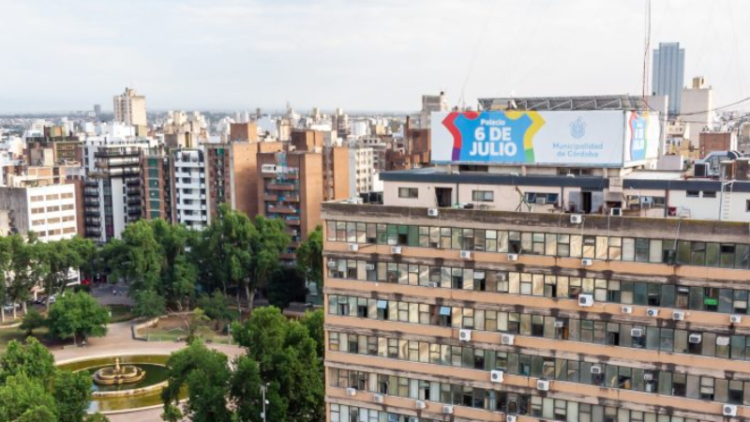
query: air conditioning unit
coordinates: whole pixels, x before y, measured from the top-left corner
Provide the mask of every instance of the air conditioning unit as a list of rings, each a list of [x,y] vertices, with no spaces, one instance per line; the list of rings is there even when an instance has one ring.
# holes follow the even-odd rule
[[[621,308],[621,312],[624,314],[632,314],[633,309],[632,306],[622,306]]]
[[[676,321],[683,321],[685,317],[685,313],[681,311],[674,311],[672,315],[672,319]]]
[[[620,208],[614,208],[610,209],[610,215],[612,216],[621,217],[622,215],[622,209]]]
[[[591,374],[600,374],[602,373],[602,369],[601,366],[595,366],[597,365],[593,366],[592,365],[591,370],[590,368]]]
[[[506,418],[506,422],[517,422],[517,417],[514,415],[507,415]]]
[[[647,309],[647,315],[650,317],[657,317],[659,313],[659,309],[655,308],[651,308]]]
[[[578,305],[582,307],[589,307],[593,306],[594,302],[594,299],[592,295],[588,294],[580,294],[578,297]]]
[[[738,324],[742,322],[742,318],[741,315],[730,315],[729,319],[731,324]]]
[[[329,260],[327,263],[328,268],[335,268],[337,264],[338,263],[334,260]]]
[[[501,344],[506,345],[510,345],[510,346],[514,345],[514,335],[510,334],[502,334],[501,339]]]
[[[693,344],[697,344],[701,343],[702,339],[702,335],[701,334],[693,333],[695,334],[690,334],[688,339],[689,343]]]
[[[460,329],[459,334],[459,340],[464,342],[468,342],[471,341],[471,334],[472,334],[471,330],[467,329]]]
[[[513,262],[519,261],[518,260],[518,254],[514,254],[512,253],[507,255],[508,259],[508,261]]]
[[[501,370],[491,370],[490,373],[490,379],[492,383],[502,383],[504,380],[504,372]]]
[[[357,244],[348,244],[348,251],[353,252],[357,252],[359,249],[359,245]]]
[[[579,214],[572,214],[570,217],[570,222],[573,224],[581,224],[583,221],[583,216]]]
[[[632,328],[631,331],[631,337],[634,337],[639,338],[643,336],[643,329],[641,328]]]
[[[353,388],[347,388],[346,391],[346,395],[348,396],[352,396],[352,397],[357,395],[357,389]]]
[[[652,381],[653,379],[653,375],[654,374],[646,372],[648,373],[644,373],[643,378],[644,381]]]
[[[426,408],[426,404],[425,402],[421,400],[417,400],[415,403],[415,408],[421,410]]]
[[[737,416],[737,406],[735,405],[731,405],[725,404],[727,405],[723,405],[722,410],[723,415],[725,416],[729,416],[733,417]]]
[[[398,255],[400,255],[402,252],[402,247],[400,246],[392,246],[391,249],[391,254]]]
[[[549,381],[547,380],[538,380],[536,384],[536,386],[537,390],[542,391],[548,391],[549,389]]]
[[[428,282],[428,287],[433,288],[435,288],[439,287],[439,283],[438,282],[434,282],[430,281],[432,282]]]
[[[374,394],[373,397],[373,402],[375,403],[382,404],[384,401],[384,396],[380,394]]]
[[[461,250],[463,251],[460,251],[460,258],[462,259],[471,260],[472,258],[472,251],[465,250]]]
[[[582,259],[581,264],[583,266],[590,266],[593,264],[593,260],[592,259],[584,258],[586,259]]]
[[[366,270],[373,271],[371,270],[375,270],[376,267],[375,264],[371,263],[367,263],[366,266]]]
[[[537,197],[535,203],[538,205],[546,205],[547,201],[547,198],[545,197]]]
[[[452,405],[444,405],[442,408],[442,413],[445,414],[453,414],[454,412],[454,406]]]
[[[428,213],[427,213],[429,217],[438,217],[439,213],[439,210],[436,208],[430,208],[429,210],[428,208]]]

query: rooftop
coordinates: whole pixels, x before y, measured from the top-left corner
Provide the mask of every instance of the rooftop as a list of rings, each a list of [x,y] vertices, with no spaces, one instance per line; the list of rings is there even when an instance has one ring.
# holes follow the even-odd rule
[[[626,95],[608,95],[604,96],[575,96],[553,97],[504,97],[479,99],[479,104],[483,110],[497,110],[510,109],[544,111],[558,111],[565,110],[569,111],[588,110],[650,110],[649,106],[641,97]]]

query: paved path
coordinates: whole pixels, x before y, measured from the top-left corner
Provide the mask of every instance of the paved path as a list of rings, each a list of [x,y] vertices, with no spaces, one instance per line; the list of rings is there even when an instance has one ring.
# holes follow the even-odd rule
[[[171,342],[149,342],[132,339],[132,322],[123,322],[125,323],[109,324],[107,337],[98,338],[90,338],[87,347],[75,347],[64,349],[60,348],[51,350],[57,363],[91,357],[119,355],[127,355],[147,353],[152,354],[168,354],[186,347],[185,343]],[[156,422],[161,421],[160,417],[162,409],[155,409],[118,414],[108,416],[111,422]],[[237,346],[218,344],[213,344],[208,346],[229,355],[230,359],[243,353],[243,349]]]

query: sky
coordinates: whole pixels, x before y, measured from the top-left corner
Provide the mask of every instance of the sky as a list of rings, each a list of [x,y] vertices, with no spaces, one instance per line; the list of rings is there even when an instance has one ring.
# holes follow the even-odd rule
[[[445,91],[451,104],[475,105],[477,98],[497,96],[531,96],[641,94],[642,87],[646,0],[369,0],[139,0],[117,1],[83,0],[0,0],[0,113],[90,110],[95,103],[111,111],[112,97],[130,85],[146,96],[149,110],[227,110],[282,109],[288,100],[298,111],[317,106],[327,111],[339,106],[348,111],[415,111],[421,107],[421,95]],[[727,104],[750,95],[750,0],[652,0],[651,45],[678,40],[686,51],[686,85],[694,75],[702,75],[715,89],[715,105]]]

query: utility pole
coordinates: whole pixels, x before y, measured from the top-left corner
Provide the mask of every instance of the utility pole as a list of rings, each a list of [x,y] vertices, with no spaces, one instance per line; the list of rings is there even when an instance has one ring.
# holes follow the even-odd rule
[[[261,384],[260,388],[262,395],[262,410],[261,417],[263,420],[263,422],[267,422],[266,411],[266,404],[267,402],[265,397],[267,389],[268,384]]]

